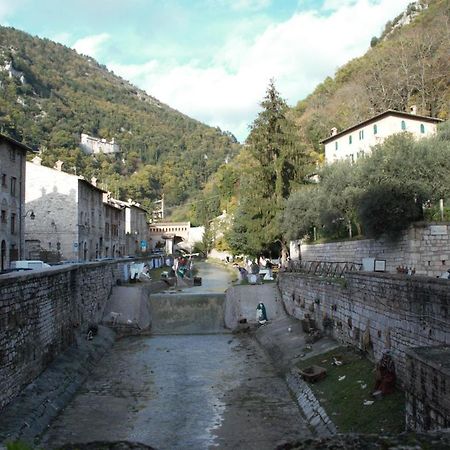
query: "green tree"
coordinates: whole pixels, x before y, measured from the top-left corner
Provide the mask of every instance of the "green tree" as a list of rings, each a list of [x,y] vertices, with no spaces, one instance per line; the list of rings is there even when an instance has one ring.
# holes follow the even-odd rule
[[[365,233],[368,237],[378,238],[384,234],[393,240],[397,239],[406,228],[413,222],[423,218],[422,202],[423,198],[418,197],[411,192],[406,186],[393,185],[387,184],[376,186],[371,186],[361,197],[359,205],[359,215],[364,227]]]
[[[247,140],[249,155],[253,160],[250,170],[243,173],[240,184],[240,204],[236,212],[234,228],[229,234],[227,239],[235,253],[245,253],[254,255],[267,251],[276,242],[280,243],[283,257],[287,257],[287,242],[282,232],[281,224],[285,199],[289,196],[292,186],[302,183],[308,171],[307,167],[310,159],[304,148],[299,145],[298,137],[295,133],[295,126],[286,103],[276,89],[272,79],[261,104],[262,109],[250,128],[250,134]]]
[[[283,218],[283,229],[286,236],[289,240],[295,240],[304,238],[306,236],[310,236],[311,231],[314,226],[318,225],[319,221],[319,214],[321,203],[320,198],[321,190],[319,185],[304,186],[304,187],[297,191],[293,192],[286,202]]]

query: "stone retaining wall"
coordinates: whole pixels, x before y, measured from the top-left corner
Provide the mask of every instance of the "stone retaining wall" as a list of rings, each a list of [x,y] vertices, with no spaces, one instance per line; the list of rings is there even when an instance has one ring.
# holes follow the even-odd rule
[[[416,225],[405,232],[399,241],[392,242],[385,239],[375,240],[371,239],[335,242],[323,244],[301,245],[301,258],[306,261],[330,261],[339,262],[343,261],[361,263],[363,258],[371,258],[386,260],[386,271],[391,272],[396,272],[396,268],[401,265],[416,268],[416,273],[435,277],[439,276],[450,268],[450,224],[428,224],[422,226]],[[299,241],[291,241],[291,257],[296,260],[299,256]]]
[[[450,429],[450,345],[441,347],[426,347],[410,349],[407,356],[407,363],[408,367],[406,385],[406,428],[420,431],[442,429]]]
[[[406,373],[406,349],[413,347],[450,345],[450,324],[449,315],[450,293],[450,281],[425,277],[360,272],[346,274],[345,279],[335,280],[293,273],[279,273],[279,286],[287,313],[299,319],[309,317],[315,321],[317,327],[342,342],[350,344],[367,351],[376,360],[380,359],[383,349],[390,348],[395,361],[399,380],[404,381]]]
[[[0,276],[0,410],[28,384],[36,378],[56,356],[74,343],[76,332],[84,332],[91,323],[98,323],[101,318],[103,310],[112,288],[120,280],[124,281],[126,261],[108,262],[63,266],[41,271],[21,272]]]
[[[87,340],[85,335],[76,334],[76,343],[56,358],[45,371],[31,383],[12,401],[0,412],[0,450],[2,442],[14,441],[18,440],[33,443],[35,438],[46,430],[50,422],[64,409],[95,366],[105,353],[110,350],[114,342],[115,336],[114,332],[108,328],[100,326],[97,335],[91,340]]]
[[[314,430],[319,437],[331,436],[337,433],[336,427],[318,401],[313,392],[306,382],[302,380],[299,374],[295,370],[291,370],[285,377],[286,381],[298,404],[309,424]]]

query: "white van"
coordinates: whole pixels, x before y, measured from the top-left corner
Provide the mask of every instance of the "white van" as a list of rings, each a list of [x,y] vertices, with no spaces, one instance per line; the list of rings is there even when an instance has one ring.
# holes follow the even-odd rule
[[[11,268],[14,269],[23,269],[28,270],[32,269],[34,269],[32,270],[49,268],[52,267],[48,264],[38,260],[18,260],[20,261],[15,261],[11,262]]]

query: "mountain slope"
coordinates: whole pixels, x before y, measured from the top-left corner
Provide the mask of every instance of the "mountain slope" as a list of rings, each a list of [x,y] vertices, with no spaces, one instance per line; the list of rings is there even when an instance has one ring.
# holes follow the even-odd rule
[[[293,110],[298,125],[301,131],[303,141],[312,149],[321,152],[320,140],[328,136],[332,127],[343,129],[387,109],[409,111],[410,106],[416,105],[418,114],[429,115],[445,119],[450,117],[450,4],[449,0],[420,1],[409,6],[406,12],[387,24],[386,28],[380,38],[372,38],[371,47],[364,55],[349,62],[337,70],[334,78],[328,77],[304,100],[299,102]]]
[[[193,192],[201,188],[205,181],[226,159],[234,156],[240,148],[232,134],[202,124],[165,105],[109,71],[91,58],[77,54],[74,50],[48,40],[35,37],[11,28],[0,27],[0,123],[1,131],[41,151],[44,163],[52,164],[58,157],[66,162],[65,170],[72,170],[90,177],[94,175],[120,196],[132,195],[138,200],[156,198],[164,192],[169,203],[180,203]],[[85,157],[78,148],[81,132],[107,139],[115,138],[123,152],[120,159],[103,157]]]

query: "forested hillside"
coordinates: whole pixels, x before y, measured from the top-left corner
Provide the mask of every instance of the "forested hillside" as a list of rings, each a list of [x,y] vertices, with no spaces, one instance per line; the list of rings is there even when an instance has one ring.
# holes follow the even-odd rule
[[[234,176],[239,180],[233,205],[234,224],[225,235],[225,244],[234,254],[271,255],[281,251],[286,257],[288,240],[299,238],[341,239],[356,235],[378,237],[384,233],[394,239],[415,220],[443,220],[448,218],[450,154],[449,140],[450,92],[450,0],[433,0],[409,5],[405,13],[389,22],[380,37],[374,37],[366,54],[349,62],[318,86],[312,94],[289,110],[272,83],[261,103],[262,110],[253,123],[246,147],[239,158],[245,161]],[[356,164],[345,162],[324,166],[322,140],[328,136],[332,127],[343,129],[388,109],[407,111],[415,104],[418,113],[448,120],[439,127],[437,135],[417,143],[408,133],[395,136],[375,151],[373,157],[368,156]]]
[[[433,0],[412,3],[404,14],[387,23],[386,28],[380,37],[374,37],[366,54],[349,62],[337,70],[334,78],[328,77],[305,99],[299,102],[294,109],[297,124],[301,132],[303,142],[317,151],[321,150],[320,140],[328,136],[332,127],[342,129],[388,109],[408,111],[411,105],[416,105],[418,114],[428,115],[445,119],[449,118],[450,112],[450,2],[446,0]]]
[[[65,162],[64,169],[87,177],[96,176],[101,184],[121,198],[132,197],[148,206],[164,192],[167,204],[179,204],[203,187],[206,181],[226,159],[231,159],[239,150],[240,146],[231,134],[205,125],[174,110],[112,73],[91,58],[77,54],[74,50],[46,39],[41,39],[11,28],[0,27],[0,128],[2,132],[41,151],[44,164],[51,165],[59,158]],[[95,157],[85,155],[78,149],[81,132],[97,137],[117,140],[123,153],[118,157],[100,155]]]

